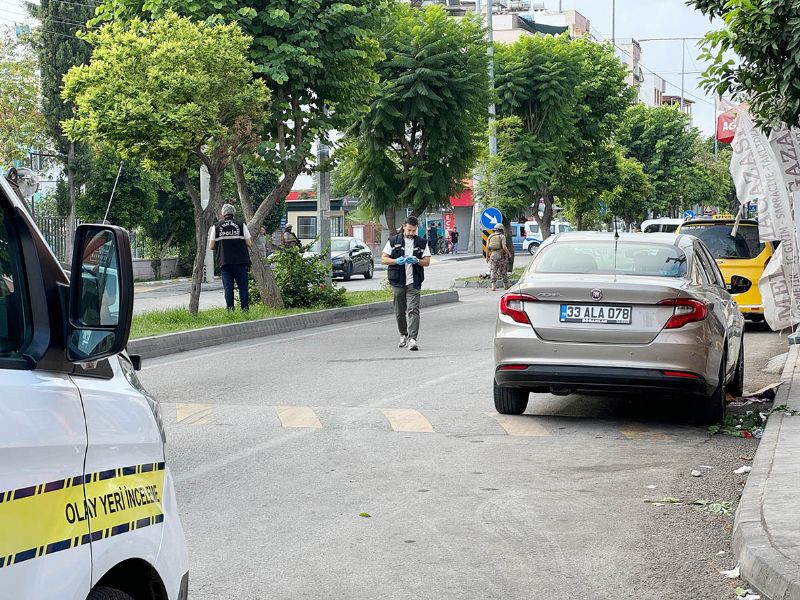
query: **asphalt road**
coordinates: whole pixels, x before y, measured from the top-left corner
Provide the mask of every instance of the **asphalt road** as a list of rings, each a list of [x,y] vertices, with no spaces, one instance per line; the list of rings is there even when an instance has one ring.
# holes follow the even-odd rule
[[[685,406],[648,399],[534,396],[524,417],[500,417],[493,410],[491,345],[497,294],[482,290],[464,294],[461,303],[423,311],[419,354],[397,349],[393,319],[381,318],[148,360],[140,377],[163,404],[171,462],[191,556],[191,599],[322,598],[363,599],[390,598],[514,598],[569,599],[732,598],[736,582],[723,578],[717,571],[733,567],[729,549],[732,515],[715,515],[685,503],[695,500],[736,501],[745,479],[731,472],[754,454],[756,441],[709,435],[705,429],[685,424]],[[776,334],[748,331],[748,388],[755,389],[776,378],[757,372],[766,359],[783,351],[785,343]],[[679,497],[684,503],[659,506],[644,501]],[[703,470],[700,478],[690,477],[691,469]]]

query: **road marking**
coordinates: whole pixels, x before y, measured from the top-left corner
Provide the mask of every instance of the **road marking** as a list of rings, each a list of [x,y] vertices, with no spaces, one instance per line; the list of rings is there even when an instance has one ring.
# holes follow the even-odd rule
[[[275,407],[283,427],[294,428],[322,428],[322,425],[314,411],[309,407],[285,406]]]
[[[406,432],[433,433],[434,429],[428,419],[418,411],[413,409],[396,409],[386,408],[381,410],[389,422],[393,430],[397,432]]]
[[[674,441],[674,437],[663,433],[651,430],[639,424],[632,424],[621,427],[620,432],[628,439],[666,441]]]
[[[506,432],[508,435],[515,436],[540,437],[548,437],[552,434],[534,419],[534,417],[522,415],[518,416],[487,412],[486,415],[495,419]]]
[[[176,403],[176,422],[191,425],[204,425],[212,422],[213,414],[213,406],[208,404],[186,403]]]

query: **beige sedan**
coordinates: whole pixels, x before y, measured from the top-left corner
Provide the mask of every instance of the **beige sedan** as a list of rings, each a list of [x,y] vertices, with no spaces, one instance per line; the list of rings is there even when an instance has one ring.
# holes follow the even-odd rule
[[[717,264],[703,243],[693,236],[668,234],[621,234],[577,232],[552,236],[542,246],[517,285],[501,298],[495,337],[494,401],[497,411],[504,414],[523,414],[531,392],[564,395],[575,392],[630,392],[691,394],[695,399],[696,418],[703,423],[719,422],[724,416],[726,391],[736,395],[742,394],[744,370],[743,319],[730,293],[741,293],[740,289],[727,289]]]

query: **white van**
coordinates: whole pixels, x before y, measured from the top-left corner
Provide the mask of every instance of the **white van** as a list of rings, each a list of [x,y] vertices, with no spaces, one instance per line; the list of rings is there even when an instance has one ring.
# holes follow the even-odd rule
[[[684,219],[663,217],[661,218],[646,220],[642,222],[640,229],[642,233],[653,233],[662,232],[673,233],[684,223]]]
[[[525,223],[525,229],[526,235],[521,248],[528,251],[532,255],[534,254],[543,240],[541,233],[539,224],[534,220],[530,220]],[[552,221],[550,227],[550,235],[569,232],[574,230],[573,226],[568,221]]]
[[[182,526],[178,515],[172,478],[165,456],[165,437],[158,403],[142,387],[135,372],[141,361],[124,353],[130,329],[133,301],[133,276],[128,232],[110,225],[80,225],[75,235],[71,282],[45,242],[10,182],[0,175],[0,597],[4,599],[103,600],[185,600],[188,595],[188,555]]]

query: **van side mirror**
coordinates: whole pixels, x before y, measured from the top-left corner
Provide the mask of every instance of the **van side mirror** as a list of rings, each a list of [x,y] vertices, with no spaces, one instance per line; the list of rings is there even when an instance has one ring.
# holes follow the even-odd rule
[[[76,363],[91,362],[120,353],[126,346],[130,330],[133,304],[133,274],[130,244],[127,231],[119,227],[107,225],[86,224],[78,226],[75,237],[71,270],[67,330],[67,360]]]
[[[744,293],[748,291],[752,286],[752,282],[748,279],[742,276],[734,275],[731,279],[731,283],[727,287],[730,294],[735,295]]]

